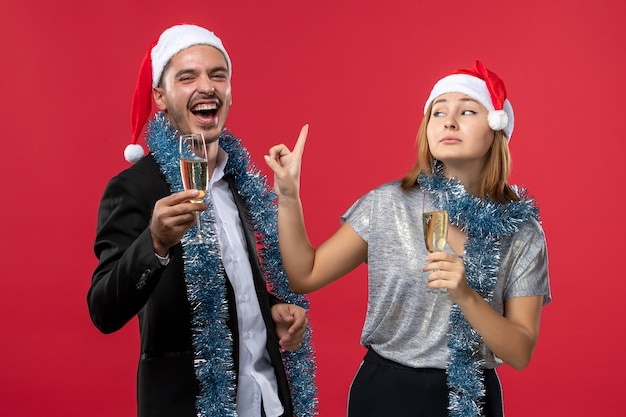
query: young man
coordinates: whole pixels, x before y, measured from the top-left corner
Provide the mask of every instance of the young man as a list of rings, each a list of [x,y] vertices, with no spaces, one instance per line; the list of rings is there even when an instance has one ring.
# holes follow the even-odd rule
[[[140,326],[141,352],[138,370],[138,416],[264,416],[271,417],[315,414],[315,393],[313,356],[306,316],[307,300],[290,292],[282,267],[275,232],[276,214],[266,182],[250,169],[247,151],[224,127],[231,101],[231,60],[220,39],[206,29],[192,25],[177,25],[164,31],[144,59],[139,75],[132,109],[133,139],[125,153],[127,160],[137,163],[111,180],[105,189],[99,212],[95,251],[99,263],[93,275],[88,301],[92,322],[104,333],[116,332],[137,314]],[[199,191],[183,191],[177,151],[177,136],[188,133],[203,133],[207,143],[210,184],[203,204],[190,203]],[[150,121],[146,138],[150,152],[146,157],[137,141],[150,114],[152,98],[160,111]],[[197,211],[201,211],[202,228],[209,242],[204,244],[191,244]],[[266,278],[273,291],[274,295],[267,291]],[[257,247],[264,248],[259,257]]]

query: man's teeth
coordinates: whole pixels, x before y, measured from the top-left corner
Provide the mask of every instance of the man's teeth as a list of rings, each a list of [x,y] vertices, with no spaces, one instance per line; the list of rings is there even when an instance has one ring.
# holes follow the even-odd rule
[[[193,108],[193,111],[209,111],[216,110],[217,108],[217,104],[213,103],[208,103],[210,104],[202,104],[198,105]]]

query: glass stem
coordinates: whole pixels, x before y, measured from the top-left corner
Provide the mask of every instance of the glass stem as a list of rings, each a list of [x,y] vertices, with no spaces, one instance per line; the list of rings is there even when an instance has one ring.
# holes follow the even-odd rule
[[[197,227],[196,236],[197,240],[201,240],[202,238],[201,227],[200,216],[200,212],[196,211]]]

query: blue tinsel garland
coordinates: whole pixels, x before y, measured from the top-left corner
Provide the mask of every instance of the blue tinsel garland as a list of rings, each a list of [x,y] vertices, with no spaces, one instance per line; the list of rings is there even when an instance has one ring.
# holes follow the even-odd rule
[[[232,336],[226,324],[227,316],[225,273],[223,268],[212,206],[208,193],[205,199],[208,209],[201,214],[202,227],[209,241],[205,244],[188,244],[195,234],[195,226],[188,230],[182,240],[187,295],[192,309],[192,334],[195,353],[195,371],[200,384],[200,392],[196,402],[197,416],[236,416],[235,406],[234,367],[232,359]],[[237,190],[244,201],[252,217],[262,266],[270,291],[283,302],[298,305],[308,310],[309,304],[305,296],[292,293],[283,269],[278,243],[276,196],[256,166],[251,163],[249,154],[238,138],[225,131],[220,135],[219,146],[230,155],[224,173],[234,175]],[[308,327],[300,350],[282,352],[283,361],[289,382],[295,415],[299,417],[309,417],[317,414],[317,387],[315,381],[315,357],[311,341],[311,331]],[[180,174],[176,132],[161,112],[150,121],[146,141],[173,193],[183,191],[183,186]]]
[[[468,193],[459,181],[443,176],[443,165],[439,161],[435,167],[435,175],[429,176],[422,172],[418,178],[419,187],[426,191],[434,192],[435,205],[440,209],[449,211],[450,222],[468,234],[463,258],[466,271],[466,278],[469,285],[488,302],[492,299],[494,287],[496,283],[500,259],[500,238],[513,235],[525,223],[531,218],[539,219],[539,212],[532,199],[528,197],[525,189],[514,188],[522,200],[504,204],[493,202],[488,196],[484,199],[475,197]],[[481,337],[469,324],[457,304],[453,304],[449,319],[450,328],[448,336],[448,346],[450,350],[450,357],[447,369],[447,379],[450,390],[449,407],[451,417],[472,417],[481,415],[482,406],[480,402],[485,393],[483,377],[481,371],[485,361],[480,355]],[[447,206],[443,207],[446,200]]]

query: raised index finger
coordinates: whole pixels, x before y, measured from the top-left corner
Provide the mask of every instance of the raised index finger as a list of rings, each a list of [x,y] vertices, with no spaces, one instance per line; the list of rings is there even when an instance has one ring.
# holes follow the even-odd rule
[[[302,128],[296,143],[293,149],[293,153],[295,153],[298,158],[302,158],[301,157],[303,153],[308,133],[309,127],[309,124],[305,124]]]

